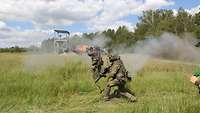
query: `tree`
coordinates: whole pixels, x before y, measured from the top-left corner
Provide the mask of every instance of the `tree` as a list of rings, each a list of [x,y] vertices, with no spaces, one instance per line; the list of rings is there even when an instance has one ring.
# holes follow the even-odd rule
[[[194,24],[192,20],[193,20],[191,15],[186,12],[183,8],[179,8],[178,13],[176,17],[175,28],[175,33],[178,35],[180,35],[186,32],[192,32],[193,30]]]
[[[195,25],[194,29],[195,28],[194,32],[196,36],[196,37],[200,39],[200,12],[196,14],[195,13],[194,20],[194,27]],[[199,10],[200,10],[200,9],[199,8]]]

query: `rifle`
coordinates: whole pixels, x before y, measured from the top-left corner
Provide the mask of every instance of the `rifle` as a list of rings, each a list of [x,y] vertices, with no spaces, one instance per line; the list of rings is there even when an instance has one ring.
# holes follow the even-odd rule
[[[101,94],[104,90],[105,89],[101,89],[101,87],[97,84],[99,80],[103,77],[107,77],[105,75],[101,75],[101,73],[95,80],[95,84],[100,91]]]
[[[97,84],[99,80],[103,77],[107,77],[106,76],[105,74],[109,71],[109,67],[104,69],[103,70],[95,80],[95,84],[100,91],[101,94],[104,90],[105,89],[101,89],[101,87]]]

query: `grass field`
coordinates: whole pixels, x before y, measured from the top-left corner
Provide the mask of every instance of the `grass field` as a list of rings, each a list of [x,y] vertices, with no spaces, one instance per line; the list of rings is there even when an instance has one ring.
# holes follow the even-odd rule
[[[95,86],[90,73],[88,63],[78,56],[58,56],[52,55],[49,59],[51,63],[43,66],[41,62],[45,59],[38,59],[28,62],[30,64],[36,64],[32,66],[28,65],[26,60],[31,56],[24,54],[8,54],[0,54],[0,113],[200,113],[200,96],[197,92],[197,89],[189,82],[189,78],[192,73],[194,73],[195,65],[180,62],[163,60],[153,59],[148,62],[143,69],[138,72],[133,81],[129,84],[132,90],[136,93],[138,100],[136,103],[128,103],[126,99],[117,99],[107,102],[102,101],[101,96]],[[59,63],[54,63],[55,58],[57,58]],[[102,80],[100,84],[104,84]]]

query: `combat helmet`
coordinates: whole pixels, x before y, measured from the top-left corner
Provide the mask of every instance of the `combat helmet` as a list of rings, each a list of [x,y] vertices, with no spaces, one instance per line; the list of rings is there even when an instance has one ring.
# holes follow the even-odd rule
[[[86,49],[86,53],[87,51],[88,56],[92,56],[94,53],[94,47],[90,46],[90,47]]]

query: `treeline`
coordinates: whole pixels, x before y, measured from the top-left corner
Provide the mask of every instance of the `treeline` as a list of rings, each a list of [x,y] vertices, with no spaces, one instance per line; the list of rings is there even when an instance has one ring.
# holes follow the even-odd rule
[[[1,53],[6,52],[14,53],[15,52],[26,52],[28,50],[26,48],[22,48],[17,46],[13,47],[7,48],[0,48],[0,51]]]
[[[199,39],[200,39],[200,12],[194,15],[192,15],[187,12],[182,8],[181,8],[177,11],[177,15],[171,10],[160,9],[156,10],[151,10],[143,12],[143,15],[139,17],[139,21],[136,25],[135,29],[131,31],[130,31],[124,26],[120,26],[117,30],[109,29],[99,33],[105,35],[106,37],[110,39],[110,42],[106,45],[109,47],[116,47],[122,44],[128,46],[135,44],[138,40],[143,40],[148,36],[154,36],[159,37],[162,33],[167,32],[172,33],[180,37],[184,35],[184,33],[190,33],[195,37]],[[85,33],[84,32],[83,37],[90,39],[94,38],[98,33]]]
[[[0,53],[8,52],[11,53],[15,53],[28,52],[39,52],[40,50],[40,48],[35,46],[31,46],[27,48],[23,47],[15,46],[14,47],[4,48],[0,48]]]

